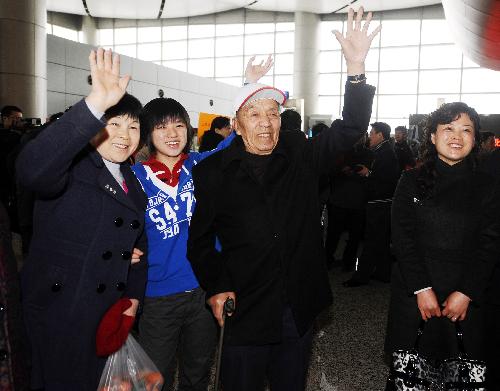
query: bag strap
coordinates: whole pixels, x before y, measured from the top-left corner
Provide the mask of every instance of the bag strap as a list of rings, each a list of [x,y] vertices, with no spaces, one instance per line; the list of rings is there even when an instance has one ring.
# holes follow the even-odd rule
[[[455,326],[457,341],[459,353],[459,358],[462,358],[466,356],[465,345],[464,345],[462,328],[460,323],[458,320],[455,322]]]
[[[419,346],[420,340],[423,334],[423,332],[425,325],[426,322],[422,319],[419,324],[418,329],[417,327],[416,337],[414,345],[414,350],[417,351],[419,350]]]

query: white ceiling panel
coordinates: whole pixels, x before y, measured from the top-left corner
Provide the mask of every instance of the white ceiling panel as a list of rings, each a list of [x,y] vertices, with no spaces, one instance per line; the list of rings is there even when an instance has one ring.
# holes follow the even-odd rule
[[[329,13],[339,10],[346,12],[350,3],[356,9],[362,5],[368,10],[377,11],[407,8],[436,4],[442,2],[435,0],[360,0],[356,1],[348,0],[260,0],[255,1],[251,0],[166,0],[161,18],[172,18],[205,15],[244,7],[254,10],[260,10],[290,12],[301,11],[315,13]],[[157,18],[162,0],[85,0],[92,16],[99,17],[131,19],[153,19]],[[82,15],[86,14],[81,0],[47,0],[47,6],[48,10]]]
[[[85,15],[86,13],[83,4],[81,0],[47,0],[47,10],[52,11],[72,14]]]

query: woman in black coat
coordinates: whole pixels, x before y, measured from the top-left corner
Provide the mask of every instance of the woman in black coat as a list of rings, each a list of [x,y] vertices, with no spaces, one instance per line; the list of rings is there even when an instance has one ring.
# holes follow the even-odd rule
[[[91,54],[92,91],[86,99],[77,103],[62,117],[44,130],[22,150],[17,162],[18,181],[37,194],[34,216],[34,231],[29,254],[22,271],[23,312],[32,352],[31,388],[47,391],[95,391],[106,359],[96,354],[96,332],[101,319],[108,309],[122,297],[130,298],[131,305],[121,316],[128,316],[127,324],[132,321],[144,292],[147,274],[146,258],[130,266],[135,248],[145,249],[143,226],[147,199],[126,161],[138,146],[140,135],[138,119],[142,106],[137,99],[124,93],[129,78],[120,78],[118,57],[111,59],[111,53],[100,50]]]
[[[450,103],[442,106],[428,116],[423,145],[423,166],[403,173],[395,192],[392,209],[393,248],[398,261],[393,270],[391,298],[385,348],[386,352],[413,347],[417,328],[421,319],[427,320],[419,351],[433,360],[456,356],[458,352],[453,322],[460,321],[464,332],[465,348],[472,358],[484,358],[483,323],[483,298],[499,252],[500,230],[499,225],[500,195],[495,182],[491,177],[477,170],[475,162],[479,140],[479,117],[475,110],[462,103]]]

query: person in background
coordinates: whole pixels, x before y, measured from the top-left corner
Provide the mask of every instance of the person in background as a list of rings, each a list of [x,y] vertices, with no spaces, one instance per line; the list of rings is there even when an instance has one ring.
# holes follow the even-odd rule
[[[417,329],[421,320],[427,321],[419,348],[420,353],[433,360],[458,357],[458,350],[454,322],[460,321],[466,350],[469,357],[475,359],[485,359],[485,343],[498,342],[498,327],[494,333],[487,335],[484,323],[486,291],[490,285],[493,272],[500,256],[500,188],[497,181],[479,170],[476,161],[480,143],[480,119],[476,111],[460,101],[443,105],[427,117],[422,148],[422,165],[415,169],[403,172],[395,193],[392,208],[392,235],[393,249],[397,259],[393,272],[385,349],[388,354],[399,349],[411,349],[414,345]]]
[[[31,347],[32,369],[31,388],[49,391],[96,391],[108,355],[119,349],[126,339],[144,292],[147,274],[147,261],[139,257],[147,251],[144,229],[144,216],[147,200],[127,161],[139,144],[141,103],[125,91],[131,77],[120,77],[119,56],[100,48],[90,53],[89,60],[93,83],[91,93],[49,126],[23,148],[16,162],[17,178],[21,185],[36,193],[33,233],[29,254],[25,260],[21,274],[22,303],[24,319]],[[103,325],[101,318],[115,312],[116,316]]]
[[[317,136],[322,133],[322,131],[329,128],[326,124],[322,123],[316,123],[311,129],[311,137],[313,138]]]
[[[281,119],[281,131],[290,131],[299,133],[305,137],[305,134],[301,131],[302,125],[302,119],[300,114],[296,111],[292,109],[288,109],[283,111],[280,115]]]
[[[395,138],[394,150],[396,154],[400,167],[401,171],[407,170],[416,167],[416,161],[407,139],[408,135],[408,129],[404,126],[399,126],[395,128]]]
[[[392,199],[396,185],[401,173],[398,161],[390,142],[390,126],[383,122],[376,122],[371,124],[371,128],[369,136],[370,148],[373,152],[373,161],[370,167],[360,165],[356,173],[365,179],[367,200],[363,249],[358,261],[357,269],[351,278],[342,284],[347,287],[355,287],[366,284],[373,278],[383,282],[389,282],[390,278],[392,258],[390,248],[390,220]]]
[[[231,132],[231,127],[229,118],[222,116],[218,116],[213,119],[210,129],[203,134],[201,144],[199,148],[199,152],[204,152],[212,150],[216,148],[219,143],[229,136]]]
[[[494,151],[496,147],[495,142],[495,135],[494,133],[485,131],[480,133],[481,142],[480,153],[481,157],[484,157],[484,155],[487,155]]]
[[[235,134],[223,137],[215,150],[200,152],[190,151],[194,133],[186,109],[176,100],[169,98],[156,98],[145,105],[141,119],[150,158],[132,167],[149,200],[145,216],[148,241],[148,259],[149,269],[143,311],[139,323],[140,343],[161,372],[165,380],[163,390],[169,390],[173,387],[176,364],[176,351],[179,363],[179,391],[201,391],[207,389],[217,334],[216,323],[205,303],[205,292],[201,288],[186,256],[189,225],[196,205],[195,188],[191,174],[194,166],[218,150],[230,146]],[[253,58],[249,60],[245,76],[247,81],[254,82],[260,79],[270,68],[272,61],[262,65],[252,65]],[[230,130],[229,121],[226,117],[217,117],[212,124],[213,129],[222,129],[224,134]]]
[[[328,200],[328,227],[325,248],[329,270],[337,264],[341,265],[344,272],[354,271],[357,260],[358,248],[362,239],[365,224],[366,192],[365,179],[356,174],[363,166],[371,167],[373,159],[373,152],[366,146],[367,134],[365,134],[354,146],[351,150],[344,154],[330,175],[330,196]],[[340,261],[335,260],[334,255],[343,231],[348,231],[348,239]]]

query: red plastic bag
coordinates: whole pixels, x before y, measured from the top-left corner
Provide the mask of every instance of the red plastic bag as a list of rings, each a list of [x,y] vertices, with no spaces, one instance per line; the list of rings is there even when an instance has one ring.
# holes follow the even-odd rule
[[[162,376],[154,364],[137,342],[130,334],[122,348],[110,356],[107,361],[98,386],[98,391],[160,391],[164,381]]]

